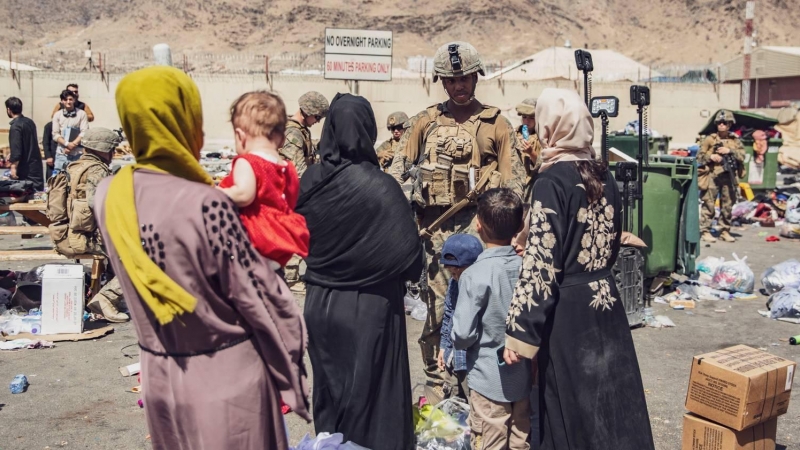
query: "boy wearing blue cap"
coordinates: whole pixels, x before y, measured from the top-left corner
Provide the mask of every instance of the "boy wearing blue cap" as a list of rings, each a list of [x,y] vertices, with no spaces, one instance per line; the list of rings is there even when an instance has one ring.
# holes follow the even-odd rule
[[[472,265],[483,251],[483,246],[478,238],[468,234],[455,234],[448,238],[443,246],[439,263],[446,268],[451,276],[445,298],[445,307],[442,325],[438,362],[439,370],[447,373],[457,380],[457,386],[450,387],[449,383],[445,383],[445,396],[455,394],[464,400],[468,399],[468,389],[466,385],[467,367],[466,354],[465,350],[455,350],[451,336],[453,324],[453,316],[458,299],[459,293],[458,285],[460,276],[468,267]],[[434,401],[439,399],[429,399]],[[451,391],[455,388],[456,392]]]
[[[486,190],[477,200],[477,231],[487,248],[459,278],[459,300],[455,309],[452,335],[455,348],[467,352],[468,379],[470,411],[471,447],[476,450],[529,450],[531,372],[529,359],[522,364],[506,365],[503,360],[506,326],[506,319],[519,276],[522,258],[516,254],[511,240],[523,229],[523,206],[520,197],[508,188]]]

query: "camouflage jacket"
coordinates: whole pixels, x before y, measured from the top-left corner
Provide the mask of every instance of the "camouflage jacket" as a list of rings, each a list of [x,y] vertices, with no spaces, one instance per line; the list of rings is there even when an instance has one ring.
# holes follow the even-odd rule
[[[509,120],[500,114],[494,115],[487,113],[493,108],[484,105],[468,120],[480,120],[481,124],[477,130],[476,142],[482,157],[491,157],[496,159],[498,163],[498,170],[502,176],[502,186],[511,189],[522,197],[525,184],[526,173],[520,154],[517,150],[518,146],[515,131]],[[431,116],[426,109],[408,120],[404,125],[406,131],[400,141],[390,169],[390,174],[401,183],[403,175],[417,160],[420,151],[424,151],[425,145],[425,133],[428,125],[437,118]],[[450,120],[454,120],[445,103],[441,103],[438,107],[444,117]]]
[[[517,148],[522,159],[526,174],[526,183],[529,181],[532,175],[542,164],[541,157],[542,147],[538,137],[535,133],[529,134],[528,141],[532,149],[533,157],[523,151],[522,146],[523,137],[521,131],[521,126],[516,130]]]
[[[316,153],[315,148],[312,142],[309,129],[290,117],[287,122],[285,133],[285,141],[284,146],[278,151],[284,159],[292,162],[295,166],[298,176],[301,177],[307,167],[315,162]]]
[[[392,137],[379,146],[376,151],[380,166],[382,170],[386,171],[391,165],[393,161],[394,156],[399,145],[399,141],[395,141]]]
[[[714,162],[710,158],[715,152],[715,148],[718,143],[721,143],[723,147],[729,148],[737,161],[740,163],[740,176],[744,167],[745,153],[744,147],[739,139],[736,135],[729,133],[727,139],[723,139],[716,133],[708,135],[702,142],[700,150],[697,155],[697,161],[699,165],[704,166],[714,176],[724,173],[723,164]]]
[[[70,164],[66,169],[72,179],[73,176],[78,176],[83,172],[81,179],[77,181],[77,185],[84,184],[84,190],[75,192],[75,198],[80,199],[85,196],[88,205],[93,215],[95,194],[98,186],[103,179],[111,175],[111,171],[109,165],[93,154],[85,153],[75,162]],[[102,240],[99,228],[98,227],[91,238],[90,247],[88,253],[103,253],[102,246]],[[96,217],[93,216],[96,224],[97,222]]]

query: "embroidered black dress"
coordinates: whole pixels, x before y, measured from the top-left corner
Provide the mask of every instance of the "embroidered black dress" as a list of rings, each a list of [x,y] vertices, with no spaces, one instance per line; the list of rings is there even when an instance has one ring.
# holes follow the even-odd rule
[[[590,205],[574,162],[560,162],[538,175],[533,188],[529,236],[520,277],[507,321],[507,347],[526,357],[538,356],[540,384],[540,441],[542,450],[650,450],[654,447],[639,367],[625,311],[610,270],[617,256],[620,245],[621,217],[620,194],[609,172],[602,198]]]

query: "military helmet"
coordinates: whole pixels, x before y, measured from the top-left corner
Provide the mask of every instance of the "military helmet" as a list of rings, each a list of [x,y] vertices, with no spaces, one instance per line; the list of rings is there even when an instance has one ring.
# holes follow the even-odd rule
[[[86,149],[104,153],[109,153],[115,150],[122,140],[118,133],[109,129],[100,127],[97,127],[86,130],[80,144]]]
[[[408,116],[403,112],[399,111],[393,113],[388,116],[387,121],[387,129],[391,129],[394,127],[401,126],[408,120]]]
[[[485,68],[476,49],[469,43],[457,41],[446,44],[440,47],[435,54],[433,64],[433,81],[437,82],[439,78],[453,78],[468,75],[476,72],[485,76]]]
[[[515,109],[519,116],[535,116],[535,111],[537,100],[536,98],[527,98],[517,105]]]
[[[309,91],[301,96],[299,99],[299,106],[302,112],[307,116],[317,116],[326,117],[329,109],[329,102],[321,93],[314,91]]]
[[[724,122],[734,124],[736,123],[735,118],[732,112],[728,110],[720,110],[717,114],[715,120],[715,124],[723,123]]]

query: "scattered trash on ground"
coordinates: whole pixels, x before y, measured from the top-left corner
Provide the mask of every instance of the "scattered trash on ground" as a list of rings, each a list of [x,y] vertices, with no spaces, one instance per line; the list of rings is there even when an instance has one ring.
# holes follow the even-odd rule
[[[800,262],[796,259],[790,259],[773,266],[767,269],[761,277],[761,282],[768,294],[773,294],[785,288],[800,288]]]
[[[768,300],[767,305],[770,310],[770,318],[774,319],[785,318],[796,318],[800,319],[800,290],[793,288],[784,288],[784,289],[772,295]]]
[[[469,411],[469,405],[457,399],[447,399],[435,406],[426,404],[419,408],[414,407],[415,430],[417,437],[417,450],[470,450],[470,428],[467,422]]]
[[[344,436],[340,433],[331,434],[326,432],[322,432],[312,439],[309,434],[306,434],[297,446],[289,448],[292,450],[370,450],[351,442],[343,442]]]
[[[10,388],[11,394],[18,394],[22,393],[26,391],[29,384],[27,378],[24,374],[16,375],[10,384]]]
[[[0,350],[7,350],[30,349],[43,349],[52,348],[56,345],[52,342],[42,340],[24,339],[14,339],[16,340],[4,341],[0,341]]]
[[[740,259],[734,252],[734,260],[722,263],[716,270],[712,279],[711,287],[722,290],[733,292],[752,293],[754,289],[755,277],[752,271],[746,263],[747,256]]]

